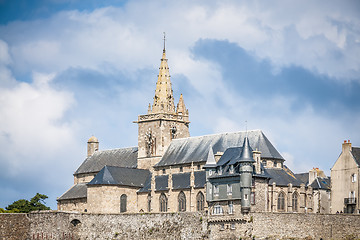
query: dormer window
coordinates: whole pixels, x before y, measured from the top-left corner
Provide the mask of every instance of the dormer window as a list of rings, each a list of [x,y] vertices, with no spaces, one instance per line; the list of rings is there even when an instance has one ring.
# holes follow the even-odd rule
[[[213,172],[210,168],[209,172],[209,176],[212,176]]]
[[[231,165],[229,170],[230,174],[233,174],[234,172],[234,167],[235,166]]]
[[[222,173],[222,166],[220,166],[218,170],[218,174],[221,175]]]

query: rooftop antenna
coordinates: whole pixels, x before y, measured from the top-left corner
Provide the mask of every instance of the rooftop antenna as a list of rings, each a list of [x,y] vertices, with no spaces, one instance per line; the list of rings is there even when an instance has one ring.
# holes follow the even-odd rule
[[[165,45],[166,37],[165,32],[163,32],[164,38],[163,37],[164,43],[163,53],[164,51],[165,53]]]

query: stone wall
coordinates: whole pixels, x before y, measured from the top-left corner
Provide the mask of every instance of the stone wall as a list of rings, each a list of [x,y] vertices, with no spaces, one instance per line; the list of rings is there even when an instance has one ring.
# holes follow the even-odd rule
[[[221,239],[266,239],[270,240],[275,239],[324,239],[360,239],[360,215],[352,215],[338,214],[334,215],[326,214],[314,214],[292,213],[252,213],[247,215],[227,216],[211,216],[208,221],[209,235],[210,239],[214,240]]]
[[[32,239],[108,239],[209,239],[213,240],[222,239],[284,239],[356,239],[360,239],[360,215],[333,214],[273,213],[251,213],[247,215],[206,216],[205,213],[193,213],[187,212],[183,213],[105,214],[73,213],[69,212],[44,211],[27,214],[0,214],[0,239]]]
[[[202,213],[182,213],[136,214],[97,214],[54,212],[43,212],[41,213],[32,213],[28,215],[31,221],[30,233],[31,239],[124,239],[200,239],[207,238],[207,224]]]
[[[0,240],[15,240],[19,239],[20,240],[29,239],[30,235],[29,236],[30,230],[30,220],[27,216],[27,214],[11,214],[4,213],[0,214]]]

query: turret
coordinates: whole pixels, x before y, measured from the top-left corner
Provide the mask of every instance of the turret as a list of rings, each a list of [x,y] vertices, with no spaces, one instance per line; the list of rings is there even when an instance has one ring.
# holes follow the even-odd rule
[[[241,200],[241,209],[243,213],[248,213],[250,210],[250,199],[252,183],[253,167],[253,163],[255,162],[252,156],[252,152],[250,147],[249,145],[249,141],[247,137],[245,137],[242,150],[240,157],[238,161],[239,165],[240,180]]]
[[[97,152],[99,148],[99,143],[98,139],[94,136],[90,137],[87,143],[87,157],[92,156],[96,150]]]
[[[216,172],[216,162],[213,151],[211,146],[210,146],[206,164],[202,167],[205,169],[206,173],[206,197],[207,201],[211,201],[212,199],[212,186],[208,179],[211,176]]]

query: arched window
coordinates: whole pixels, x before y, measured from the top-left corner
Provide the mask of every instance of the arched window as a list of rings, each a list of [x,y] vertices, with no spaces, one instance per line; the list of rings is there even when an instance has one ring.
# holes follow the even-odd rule
[[[181,191],[178,196],[178,211],[186,211],[186,197],[183,191]]]
[[[202,192],[199,192],[197,195],[197,211],[203,211],[204,209],[204,196]]]
[[[278,196],[278,201],[277,205],[278,211],[284,211],[285,209],[285,196],[284,192],[280,192]]]
[[[167,198],[164,193],[162,193],[159,198],[160,213],[161,212],[167,212]]]
[[[298,212],[298,193],[295,191],[292,196],[292,206],[293,212]]]
[[[148,212],[151,212],[151,195],[149,192],[147,199],[148,208]]]
[[[126,212],[127,210],[127,196],[128,195],[125,194],[121,195],[120,200],[120,212],[123,213],[121,212]]]

